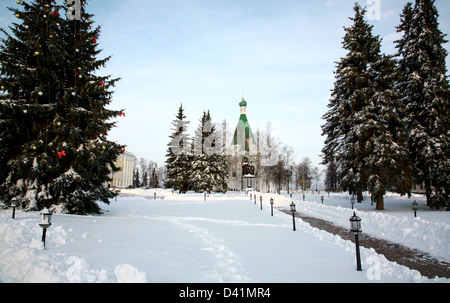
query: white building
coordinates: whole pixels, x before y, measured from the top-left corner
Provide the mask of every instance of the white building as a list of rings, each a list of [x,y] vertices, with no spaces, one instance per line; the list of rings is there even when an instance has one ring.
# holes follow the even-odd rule
[[[126,152],[119,156],[115,163],[116,167],[120,168],[120,171],[115,172],[111,173],[110,178],[111,176],[112,180],[108,187],[125,188],[133,185],[133,173],[135,169],[137,160],[136,156],[132,153]]]

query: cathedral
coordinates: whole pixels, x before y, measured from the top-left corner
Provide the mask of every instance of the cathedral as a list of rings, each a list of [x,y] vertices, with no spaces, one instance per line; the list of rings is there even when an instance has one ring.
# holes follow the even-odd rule
[[[266,168],[261,165],[261,156],[259,148],[258,139],[254,135],[252,131],[248,120],[246,111],[248,105],[243,97],[242,100],[239,104],[240,110],[240,117],[230,146],[229,146],[227,151],[229,167],[228,166],[229,177],[228,186],[229,190],[236,191],[248,190],[269,191],[273,189],[273,185],[267,180],[264,172]]]

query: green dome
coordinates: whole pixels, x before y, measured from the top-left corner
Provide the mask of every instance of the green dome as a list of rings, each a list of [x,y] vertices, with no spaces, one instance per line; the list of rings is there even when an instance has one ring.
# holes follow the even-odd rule
[[[243,98],[242,101],[239,103],[240,107],[246,107],[247,105],[247,103]]]

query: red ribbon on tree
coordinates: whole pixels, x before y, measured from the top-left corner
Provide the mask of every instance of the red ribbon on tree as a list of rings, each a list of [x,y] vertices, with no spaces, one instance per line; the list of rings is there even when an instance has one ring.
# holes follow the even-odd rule
[[[120,118],[121,116],[125,117],[125,113],[120,113]]]
[[[58,155],[61,160],[63,156],[67,156],[64,150],[60,152],[58,152]]]
[[[54,11],[52,14],[52,16],[59,16],[59,12],[58,11]]]

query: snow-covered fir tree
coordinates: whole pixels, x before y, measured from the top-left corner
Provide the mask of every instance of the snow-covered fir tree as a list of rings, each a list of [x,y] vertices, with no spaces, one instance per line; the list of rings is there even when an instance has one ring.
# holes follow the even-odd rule
[[[139,169],[135,168],[137,169],[134,169],[133,174],[133,187],[140,187],[140,180]]]
[[[216,129],[211,119],[210,112],[206,112],[204,112],[199,125],[195,132],[194,147],[194,152],[192,162],[192,170],[190,176],[191,185],[193,190],[197,192],[227,192],[228,174],[228,163],[226,157],[223,153],[220,133]]]
[[[191,141],[187,132],[190,122],[185,120],[186,118],[182,104],[181,104],[175,119],[172,123],[172,134],[169,138],[168,148],[166,156],[166,160],[167,176],[165,182],[165,187],[177,190],[181,193],[186,193],[189,189],[190,182],[189,177],[190,177],[192,153],[191,150]]]
[[[157,172],[157,167],[153,167],[151,177],[150,186],[153,188],[159,188],[159,178]]]
[[[405,116],[409,135],[409,146],[412,163],[414,170],[414,182],[419,183],[424,182],[428,205],[435,208],[444,208],[449,206],[450,189],[450,88],[447,75],[446,60],[448,53],[443,46],[447,42],[444,34],[439,30],[438,13],[433,0],[416,0],[414,7],[410,2],[404,8],[400,24],[396,29],[404,35],[397,42],[400,72],[402,76],[398,82],[398,86],[403,96],[403,101],[406,106]]]
[[[334,159],[340,173],[341,185],[345,190],[349,190],[351,194],[358,194],[358,201],[362,200],[362,191],[367,188],[367,171],[362,163],[365,156],[359,146],[359,133],[349,134],[356,122],[354,116],[363,108],[371,93],[371,81],[373,77],[370,63],[375,62],[378,56],[380,45],[378,37],[372,36],[372,27],[364,19],[364,10],[358,4],[354,7],[355,17],[349,19],[354,22],[353,26],[345,29],[346,33],[344,37],[343,48],[348,51],[347,56],[338,61],[335,76],[335,81],[329,105],[329,111],[322,117],[326,122],[322,127],[323,135],[326,136],[325,145],[322,151],[325,165]]]
[[[395,63],[389,56],[381,55],[378,60],[372,66],[374,74],[373,85],[373,94],[361,112],[361,119],[356,126],[361,135],[360,140],[360,146],[367,155],[364,161],[368,174],[367,185],[367,189],[371,195],[372,201],[376,202],[376,209],[380,210],[384,209],[384,204],[383,197],[388,189],[403,194],[410,194],[411,186],[411,173],[409,157],[409,151],[406,143],[407,139],[406,125],[403,119],[404,105],[400,102],[398,92],[394,89],[397,76],[396,72],[397,70]]]
[[[381,43],[380,38],[372,34],[373,27],[366,22],[364,18],[366,11],[356,4],[354,8],[356,17],[350,19],[355,23],[350,27],[345,29],[346,33],[344,37],[343,47],[349,53],[337,63],[336,78],[329,106],[329,111],[323,117],[326,122],[322,127],[323,135],[327,136],[323,150],[324,164],[335,161],[343,189],[358,195],[358,202],[362,199],[362,190],[368,190],[371,194],[373,200],[377,202],[377,209],[384,209],[383,196],[386,190],[394,188],[403,193],[408,193],[408,154],[405,145],[406,132],[400,116],[402,109],[394,89],[395,65],[389,57],[380,54]]]
[[[14,197],[18,197],[22,208],[33,210],[58,207],[62,212],[79,214],[96,213],[100,211],[97,201],[107,203],[115,194],[104,185],[108,180],[111,169],[115,170],[114,162],[124,147],[107,140],[107,133],[115,124],[109,121],[123,112],[106,109],[112,100],[109,88],[118,80],[96,75],[98,70],[105,65],[109,58],[96,60],[100,27],[93,28],[92,16],[84,11],[85,1],[81,1],[81,20],[71,20],[61,17],[60,10],[67,11],[70,5],[59,6],[52,0],[37,0],[32,1],[18,1],[19,7],[9,9],[19,21],[10,26],[11,33],[3,29],[5,36],[0,51],[1,72],[0,77],[1,92],[0,99],[0,162],[2,169],[0,173],[0,198],[7,203]]]
[[[338,173],[336,164],[333,159],[328,163],[325,174],[325,179],[324,181],[326,190],[329,191],[334,191],[338,189],[340,183],[338,179]]]

